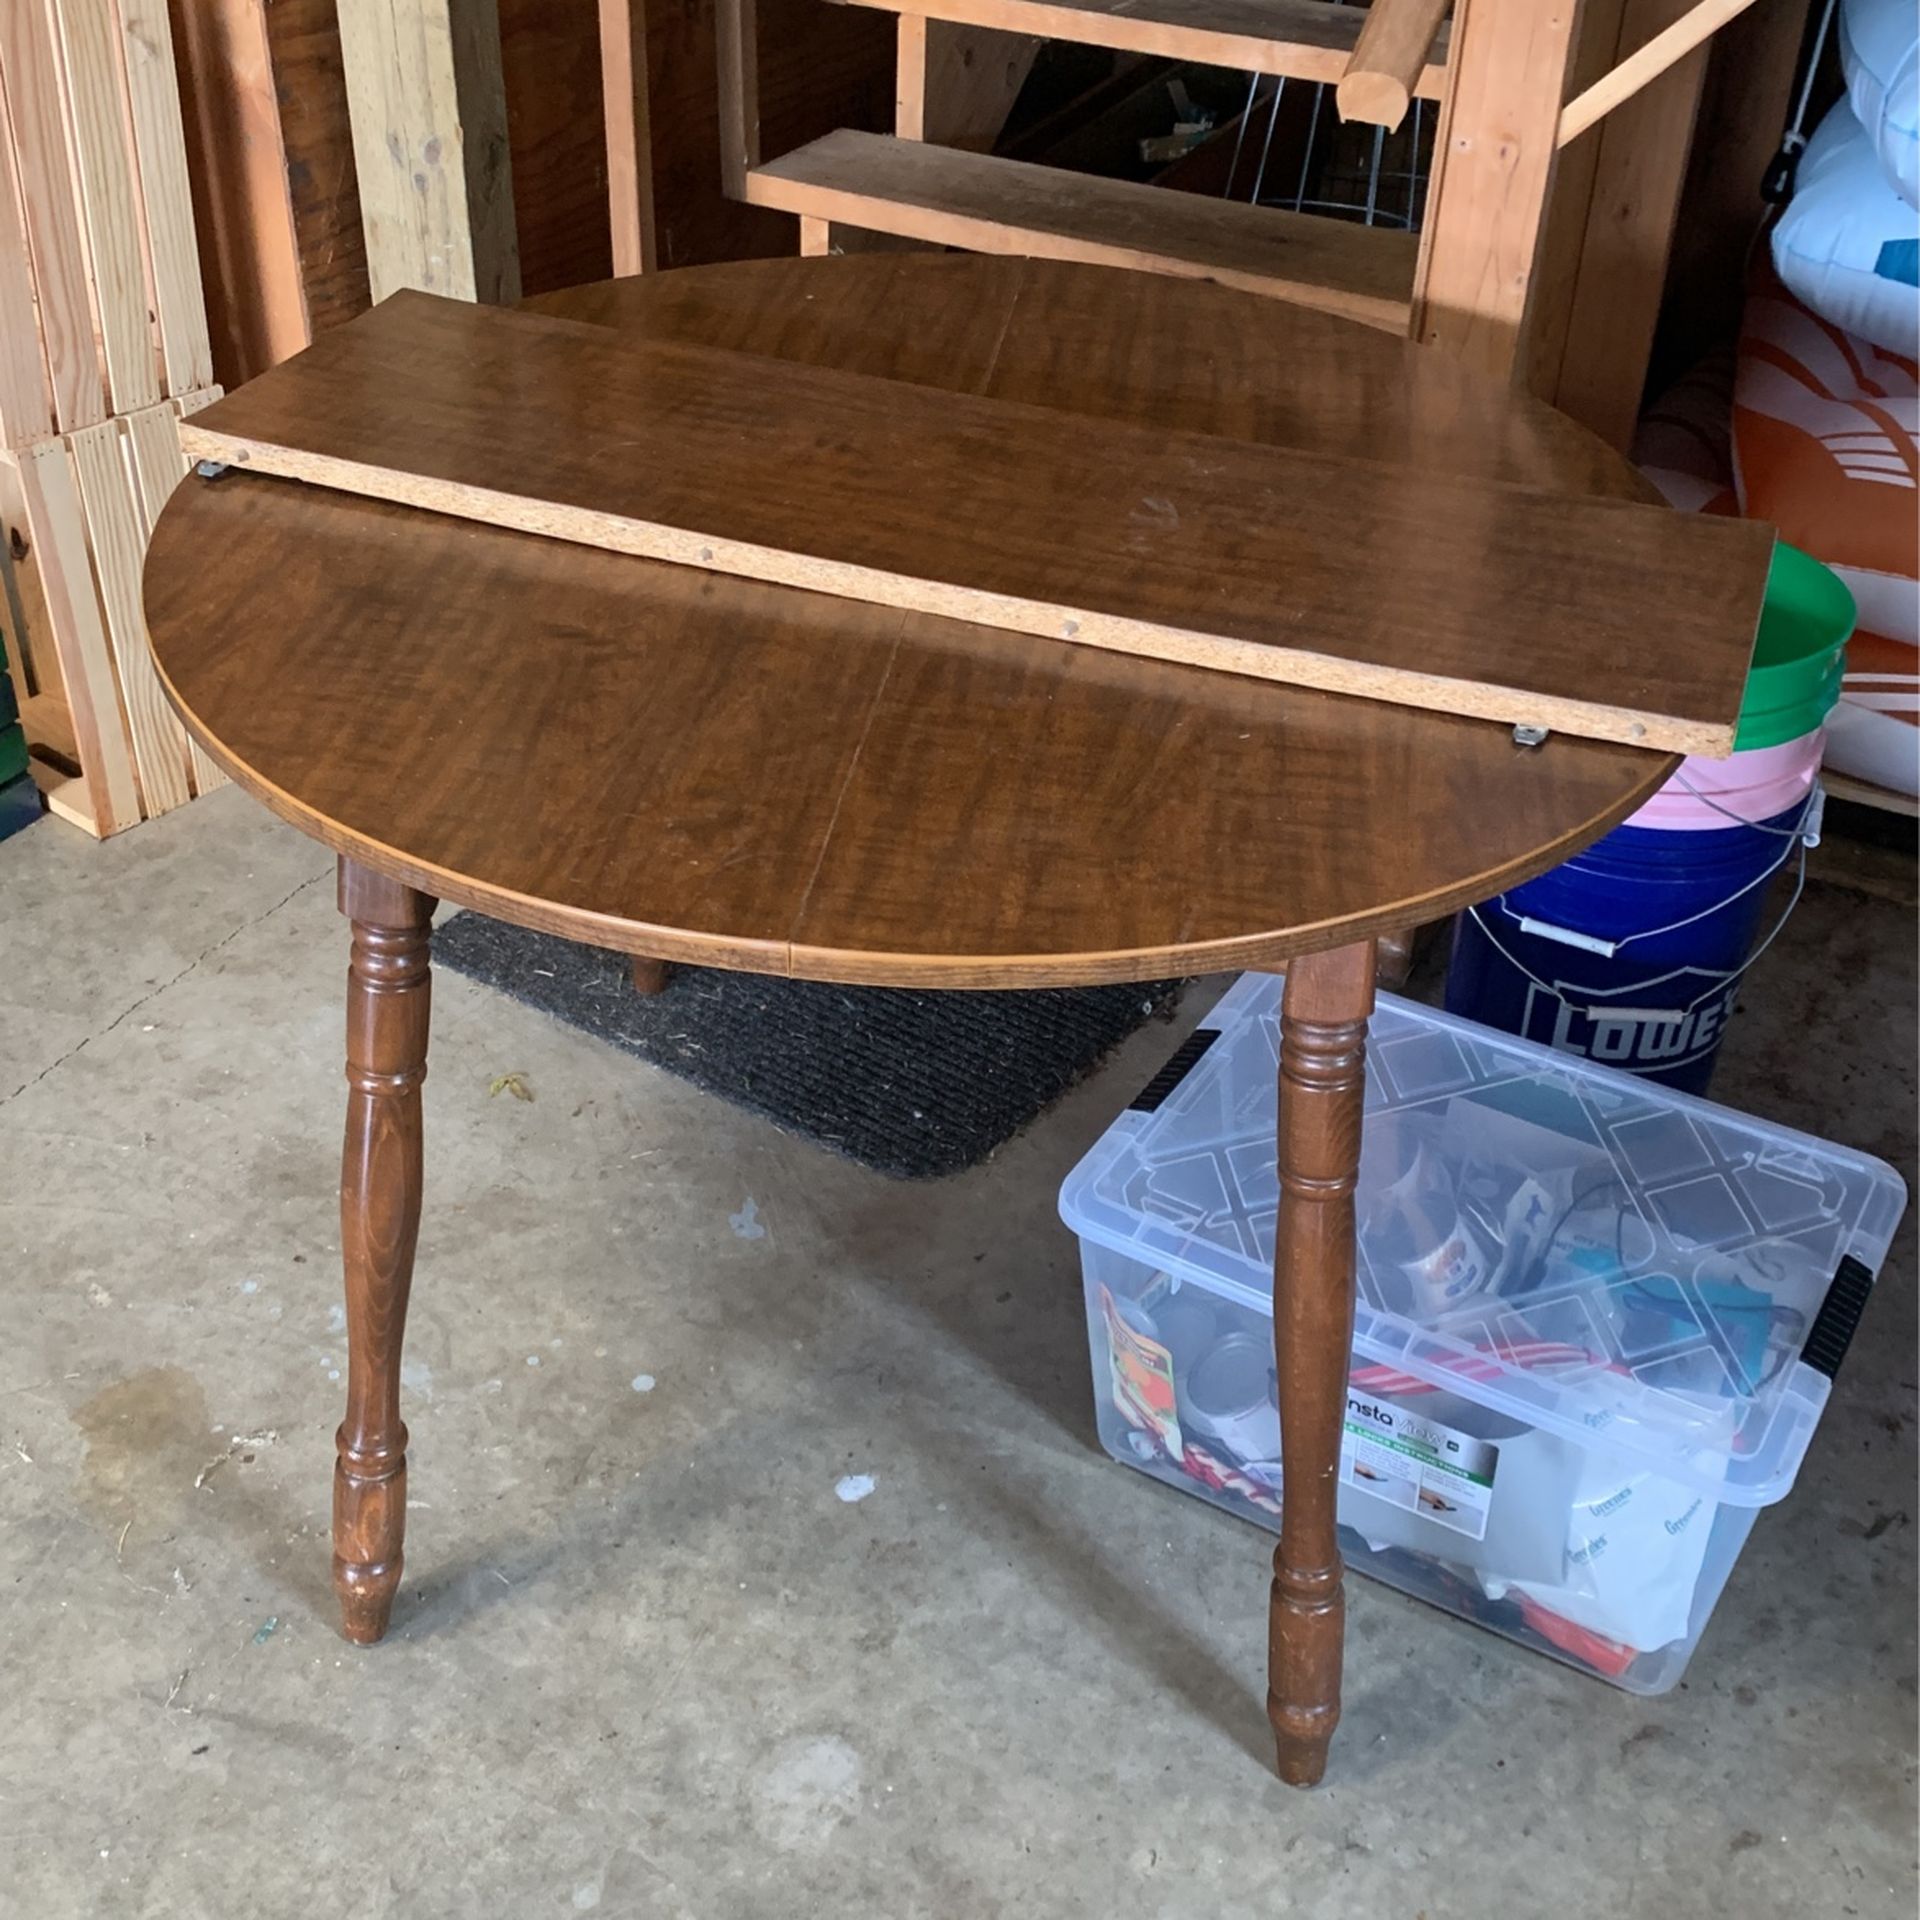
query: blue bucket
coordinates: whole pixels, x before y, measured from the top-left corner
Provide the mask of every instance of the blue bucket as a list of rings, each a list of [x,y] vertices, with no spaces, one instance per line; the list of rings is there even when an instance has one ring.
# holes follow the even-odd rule
[[[1697,1096],[1705,1093],[1744,972],[1778,933],[1799,898],[1799,886],[1767,938],[1755,945],[1773,876],[1798,853],[1804,879],[1804,848],[1817,843],[1821,794],[1817,785],[1807,802],[1766,820],[1698,832],[1621,827],[1563,865],[1458,917],[1446,993],[1447,1011]]]

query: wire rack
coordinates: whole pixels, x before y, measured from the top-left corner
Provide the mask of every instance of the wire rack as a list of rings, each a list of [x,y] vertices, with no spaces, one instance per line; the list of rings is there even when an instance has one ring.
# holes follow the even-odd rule
[[[1249,77],[1245,106],[1239,118],[1223,197],[1407,231],[1417,231],[1423,216],[1437,114],[1431,103],[1416,98],[1398,130],[1340,120],[1329,85],[1255,73]]]

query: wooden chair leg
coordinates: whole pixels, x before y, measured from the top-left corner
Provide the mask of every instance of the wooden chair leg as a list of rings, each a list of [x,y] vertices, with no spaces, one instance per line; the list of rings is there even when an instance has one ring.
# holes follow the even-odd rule
[[[1396,990],[1404,986],[1412,968],[1416,940],[1419,932],[1418,927],[1409,927],[1380,935],[1376,942],[1376,958],[1377,976],[1380,985]]]
[[[635,993],[651,996],[663,991],[671,978],[669,964],[660,960],[634,956],[632,963],[632,979]]]
[[[1285,1472],[1281,1534],[1274,1555],[1270,1608],[1268,1716],[1276,1739],[1279,1774],[1289,1785],[1310,1786],[1321,1778],[1338,1716],[1344,1621],[1342,1571],[1336,1537],[1336,1494],[1354,1318],[1355,1194],[1360,1154],[1366,1033],[1374,997],[1375,947],[1370,941],[1293,960],[1287,971],[1282,1011],[1278,1151],[1280,1194],[1274,1280],[1275,1342]]]
[[[346,1071],[349,1087],[341,1183],[341,1216],[348,1347],[346,1416],[336,1435],[332,1569],[345,1637],[372,1644],[385,1634],[402,1573],[407,1433],[399,1412],[401,1352],[421,1206],[423,1167],[421,1095],[429,1032],[431,897],[342,858],[339,865],[339,905],[353,929],[346,1015]]]

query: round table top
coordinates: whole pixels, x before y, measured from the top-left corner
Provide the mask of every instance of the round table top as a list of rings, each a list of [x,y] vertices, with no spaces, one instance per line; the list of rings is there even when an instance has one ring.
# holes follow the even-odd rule
[[[144,582],[148,625],[164,683],[192,733],[237,782],[304,830],[372,868],[493,915],[636,954],[857,983],[968,986],[1089,983],[1267,963],[1433,918],[1544,870],[1624,818],[1677,764],[1670,756],[1565,736],[1523,750],[1504,726],[1118,655],[607,553],[252,474],[178,487],[155,532]],[[1009,257],[884,254],[692,269],[580,289],[529,304],[576,319],[1129,421],[1403,463],[1427,473],[1513,479],[1575,493],[1642,494],[1630,467],[1567,419],[1385,333],[1202,283]]]

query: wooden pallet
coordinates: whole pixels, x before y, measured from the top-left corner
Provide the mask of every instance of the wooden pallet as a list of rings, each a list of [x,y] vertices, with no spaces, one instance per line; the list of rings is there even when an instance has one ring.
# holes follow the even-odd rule
[[[225,782],[189,741],[164,701],[147,652],[139,581],[151,525],[184,470],[178,419],[215,397],[166,0],[8,0],[0,9],[0,550],[0,619],[37,780],[53,813],[103,837]]]
[[[220,396],[216,387],[21,447],[0,450],[0,616],[35,773],[52,813],[102,838],[225,784],[225,776],[190,742],[163,698],[148,652],[140,601],[140,573],[154,520],[187,467],[179,442],[179,417]]]

